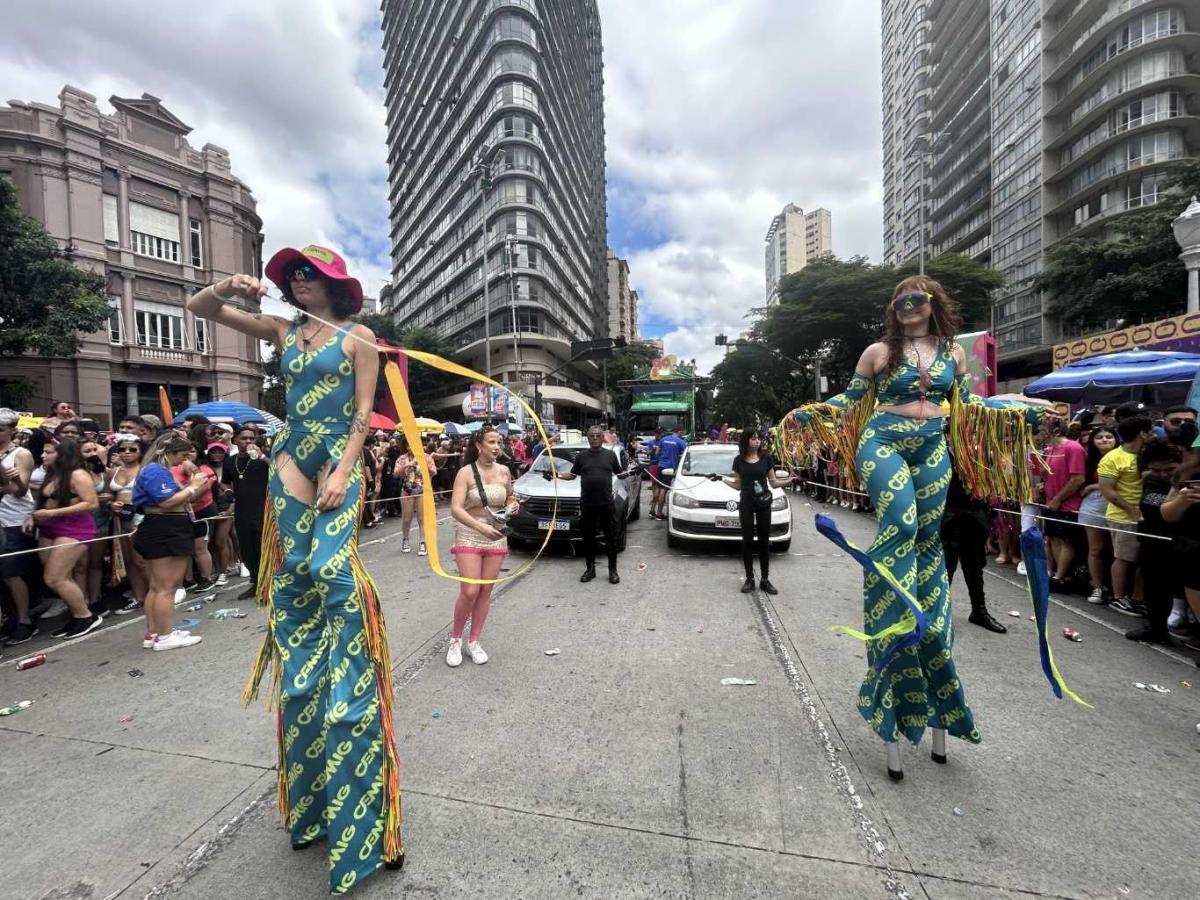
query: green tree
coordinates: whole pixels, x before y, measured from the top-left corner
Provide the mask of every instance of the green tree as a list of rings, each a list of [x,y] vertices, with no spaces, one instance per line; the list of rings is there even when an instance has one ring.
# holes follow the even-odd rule
[[[780,356],[763,344],[748,342],[727,353],[712,371],[716,394],[713,420],[714,424],[725,422],[739,428],[765,423],[774,424],[788,411],[802,404],[812,393],[812,371]]]
[[[376,337],[403,348],[423,352],[449,359],[454,357],[454,350],[448,342],[431,329],[423,328],[400,329],[392,317],[381,314],[362,314],[352,318],[373,331]],[[442,372],[421,362],[409,359],[408,364],[408,389],[414,408],[419,416],[423,414],[422,405],[445,395],[465,390],[468,382],[460,377]]]
[[[862,256],[844,260],[831,257],[818,260],[781,280],[780,299],[754,327],[751,334],[784,353],[803,361],[822,355],[822,374],[828,376],[832,385],[846,382],[864,348],[883,334],[886,308],[897,282],[917,272],[915,263],[897,267],[872,264]],[[987,321],[991,293],[1003,284],[1003,276],[972,259],[957,255],[945,255],[927,263],[926,273],[940,282],[958,303],[965,323],[981,325]]]
[[[97,332],[106,324],[109,314],[103,276],[79,269],[66,258],[39,222],[21,213],[16,187],[8,177],[0,177],[0,357],[20,355],[29,352],[52,357],[69,357],[77,353],[82,344],[79,334]]]
[[[1115,219],[1101,236],[1064,241],[1052,247],[1046,256],[1043,272],[1032,281],[1033,287],[1050,295],[1049,309],[1065,321],[1096,328],[1108,319],[1130,319],[1134,316],[1145,321],[1182,312],[1186,305],[1186,270],[1178,257],[1180,250],[1170,225],[1182,211],[1189,197],[1200,194],[1200,163],[1190,162],[1168,181],[1166,197],[1156,205]]]

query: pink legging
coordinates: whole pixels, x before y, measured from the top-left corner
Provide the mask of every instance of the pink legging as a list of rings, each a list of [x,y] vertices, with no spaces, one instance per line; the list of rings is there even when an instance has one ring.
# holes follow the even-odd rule
[[[461,638],[467,619],[471,620],[469,642],[479,641],[490,609],[493,586],[462,583],[454,606],[453,621],[450,637],[455,640]],[[482,555],[456,549],[455,554],[459,575],[463,577],[491,580],[498,578],[505,554]]]

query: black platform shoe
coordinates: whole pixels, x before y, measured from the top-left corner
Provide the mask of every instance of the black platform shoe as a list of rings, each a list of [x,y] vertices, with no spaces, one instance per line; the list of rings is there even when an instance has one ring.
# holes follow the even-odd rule
[[[594,567],[589,566],[581,576],[580,578],[580,582],[585,583],[589,582],[596,577],[596,572]]]
[[[615,585],[620,583],[620,577],[616,569],[609,569],[609,583]]]
[[[895,782],[901,782],[904,778],[903,770],[894,770],[888,767],[887,771],[888,777]]]
[[[386,869],[394,871],[402,869],[405,861],[405,854],[402,852],[398,858],[384,863]]]
[[[980,607],[972,610],[970,615],[968,621],[995,633],[1006,633],[1008,628],[994,619],[985,607]]]

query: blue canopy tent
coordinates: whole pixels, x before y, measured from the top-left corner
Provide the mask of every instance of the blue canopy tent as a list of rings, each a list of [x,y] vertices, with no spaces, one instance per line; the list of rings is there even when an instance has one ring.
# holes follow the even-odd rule
[[[470,432],[468,428],[458,423],[450,422],[444,422],[443,426],[445,433],[451,436],[463,436],[469,434]]]
[[[1025,386],[1023,390],[1026,396],[1074,404],[1091,403],[1115,404],[1127,401],[1138,401],[1157,406],[1184,401],[1200,369],[1200,354],[1138,350],[1133,350],[1077,360]]]

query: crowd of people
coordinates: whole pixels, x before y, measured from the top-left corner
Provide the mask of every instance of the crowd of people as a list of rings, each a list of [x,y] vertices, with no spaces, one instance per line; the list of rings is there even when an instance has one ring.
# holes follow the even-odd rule
[[[1085,596],[1089,602],[1144,621],[1126,633],[1131,640],[1173,644],[1172,635],[1188,648],[1200,650],[1200,629],[1196,626],[1200,600],[1195,566],[1183,562],[1200,549],[1196,501],[1200,496],[1200,450],[1192,449],[1197,437],[1197,412],[1184,404],[1154,410],[1134,402],[1083,409],[1070,421],[1048,416],[1038,437],[1039,455],[1029,460],[1034,486],[1033,503],[1018,505],[998,501],[977,501],[953,483],[948,494],[942,537],[951,574],[960,560],[974,608],[971,621],[998,632],[1006,630],[985,611],[982,570],[989,557],[1000,567],[1014,566],[1020,576],[1026,574],[1019,541],[1020,533],[1035,524],[1044,532],[1050,567],[1051,592]],[[813,452],[807,466],[797,470],[797,486],[815,502],[854,510],[873,511],[866,493],[852,490],[839,473],[835,454]]]
[[[126,416],[112,433],[103,431],[95,421],[79,417],[68,403],[61,402],[34,428],[18,428],[22,416],[10,409],[0,409],[0,575],[3,612],[2,640],[6,646],[22,645],[48,627],[51,637],[75,638],[97,628],[108,615],[146,614],[143,648],[162,651],[195,645],[201,638],[174,626],[174,606],[188,596],[212,600],[216,590],[238,575],[251,579],[238,600],[254,598],[267,482],[269,440],[262,425],[209,422],[204,416],[191,416],[172,427],[153,415]]]

